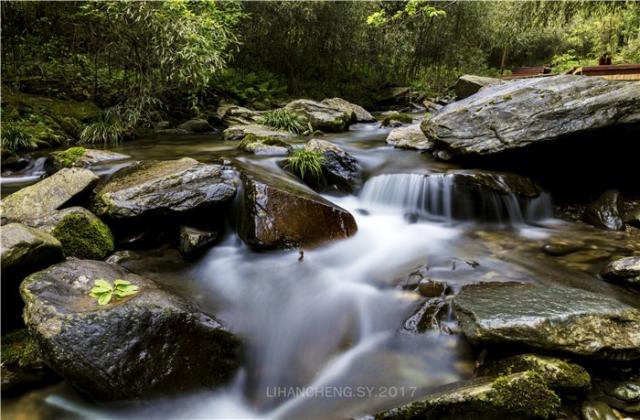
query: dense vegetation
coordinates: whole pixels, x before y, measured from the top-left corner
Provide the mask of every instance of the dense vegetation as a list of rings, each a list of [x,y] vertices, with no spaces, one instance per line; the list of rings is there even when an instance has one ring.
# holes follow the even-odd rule
[[[409,86],[428,95],[443,94],[461,73],[494,75],[518,65],[553,64],[558,72],[577,65],[595,63],[604,52],[612,55],[614,62],[640,62],[640,5],[635,2],[433,2],[412,0],[396,2],[239,2],[232,1],[102,2],[2,2],[2,81],[4,90],[19,91],[68,99],[91,100],[107,111],[87,125],[72,121],[55,135],[23,135],[45,117],[3,100],[3,150],[31,149],[55,141],[117,142],[131,133],[132,128],[150,126],[155,115],[202,116],[222,97],[261,109],[271,108],[287,97],[317,97],[340,96],[369,106],[390,86]]]

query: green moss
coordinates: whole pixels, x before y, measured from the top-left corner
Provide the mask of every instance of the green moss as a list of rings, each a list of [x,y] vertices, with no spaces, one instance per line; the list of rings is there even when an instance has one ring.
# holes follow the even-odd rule
[[[33,364],[39,361],[40,355],[39,350],[37,345],[26,329],[22,329],[8,334],[2,337],[1,354],[1,364],[9,366],[19,366],[21,367]]]
[[[260,144],[270,146],[275,146],[287,148],[291,146],[283,140],[276,137],[268,136],[257,136],[252,133],[247,133],[244,137],[239,144],[238,148],[245,150],[251,149],[254,145]]]
[[[505,95],[501,98],[506,101],[513,99],[512,98],[512,96],[510,95]]]
[[[64,253],[68,256],[74,256],[79,258],[94,259],[103,259],[114,250],[114,244],[112,234],[108,226],[95,216],[82,214],[69,214],[62,219],[53,230],[53,234],[62,244]]]
[[[60,167],[72,167],[78,159],[82,157],[86,153],[86,149],[82,147],[72,147],[64,151],[56,152],[51,154],[52,157]]]
[[[537,372],[527,371],[524,375],[512,376],[505,376],[496,379],[492,385],[492,390],[487,397],[492,400],[494,405],[504,408],[505,411],[511,413],[525,413],[533,417],[542,418],[548,418],[555,414],[559,407],[561,402],[559,397],[547,387],[543,378]]]
[[[413,119],[410,115],[403,113],[394,112],[386,116],[383,120],[381,124],[384,127],[389,126],[392,122],[393,121],[397,121],[403,123],[412,123]]]

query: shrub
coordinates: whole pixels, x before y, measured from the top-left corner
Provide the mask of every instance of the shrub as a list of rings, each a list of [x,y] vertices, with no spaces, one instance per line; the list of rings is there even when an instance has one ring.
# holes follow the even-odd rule
[[[21,124],[13,123],[2,123],[1,140],[1,148],[4,153],[15,154],[21,151],[26,151],[36,149],[41,143],[41,141],[27,132]]]
[[[303,148],[299,148],[292,152],[285,162],[284,167],[289,170],[303,180],[310,177],[315,180],[319,179],[322,176],[323,166],[325,162],[325,158],[321,151],[311,151]]]
[[[260,123],[273,128],[288,131],[299,135],[307,129],[307,119],[294,112],[284,108],[280,108],[264,113],[261,118]]]

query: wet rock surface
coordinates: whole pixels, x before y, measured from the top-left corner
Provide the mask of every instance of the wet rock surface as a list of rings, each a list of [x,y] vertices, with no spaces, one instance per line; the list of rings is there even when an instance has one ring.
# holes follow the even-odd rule
[[[202,119],[191,119],[179,125],[176,129],[184,130],[188,132],[199,133],[205,132],[209,132],[213,131],[213,127],[206,120]]]
[[[2,223],[13,222],[23,222],[44,217],[53,211],[61,208],[90,190],[98,182],[98,177],[90,170],[78,168],[65,168],[35,184],[24,188],[4,198],[0,204],[0,209],[2,216]]]
[[[2,269],[3,275],[7,276],[13,273],[17,273],[32,272],[62,258],[62,245],[56,238],[44,231],[17,223],[11,223],[0,228],[1,240],[1,245],[0,249]]]
[[[64,168],[77,167],[88,168],[100,163],[130,159],[129,155],[105,150],[89,149],[81,147],[73,147],[63,151],[51,153],[47,160],[45,165],[47,173],[52,174]]]
[[[253,135],[259,138],[271,137],[285,140],[294,137],[294,134],[286,131],[278,130],[265,126],[257,124],[250,124],[248,125],[234,125],[224,130],[223,134],[224,140],[241,140],[248,135]]]
[[[626,257],[613,261],[607,265],[601,273],[602,277],[608,280],[636,286],[640,287],[640,256],[634,256],[630,257]]]
[[[466,419],[471,417],[475,419],[494,419],[500,416],[507,416],[524,419],[537,418],[552,418],[560,406],[560,400],[556,394],[546,386],[543,378],[535,372],[527,371],[497,378],[487,379],[483,378],[454,384],[444,387],[441,391],[426,396],[419,400],[401,407],[377,414],[375,419]]]
[[[152,281],[133,274],[118,266],[96,261],[69,259],[64,262],[30,276],[21,284],[21,294],[26,304],[24,319],[46,363],[82,393],[95,400],[128,400],[219,385],[229,380],[238,366],[240,343],[238,339],[213,318],[201,312],[188,302],[165,291]],[[123,298],[113,298],[108,304],[101,306],[89,294],[95,280],[100,278],[112,282],[116,279],[126,280],[139,287],[139,293]]]
[[[238,234],[249,246],[259,249],[299,247],[312,246],[330,240],[346,238],[354,234],[357,228],[354,218],[350,213],[320,196],[307,187],[296,182],[287,177],[270,174],[256,167],[240,166],[244,191],[241,214],[238,223]]]
[[[594,202],[587,206],[582,216],[582,220],[589,224],[599,228],[611,230],[623,230],[625,225],[621,215],[621,209],[623,204],[623,200],[620,192],[613,190],[609,190],[604,193]]]
[[[180,226],[178,249],[183,258],[187,260],[193,260],[205,253],[207,249],[213,245],[220,236],[219,232],[215,231],[208,231],[186,226]]]
[[[572,288],[531,284],[490,282],[465,286],[454,300],[454,309],[462,330],[471,342],[478,344],[516,344],[544,350],[565,352],[577,355],[605,359],[637,360],[640,356],[640,310],[607,296]]]
[[[160,216],[177,215],[203,209],[225,206],[233,199],[236,189],[232,175],[225,172],[220,165],[204,164],[190,158],[183,158],[178,160],[168,161],[143,161],[118,171],[106,182],[96,188],[96,193],[92,203],[92,208],[96,214],[113,220],[138,218],[142,216]]]
[[[640,120],[640,103],[637,99],[640,92],[640,82],[610,81],[595,77],[560,75],[551,77],[525,79],[488,87],[468,98],[450,104],[429,119],[422,122],[421,127],[427,138],[456,156],[478,156],[495,154],[503,151],[523,148],[534,144],[556,140],[569,135],[621,125],[637,124]]]
[[[413,149],[427,151],[434,149],[434,144],[426,138],[420,127],[420,124],[413,124],[407,126],[394,128],[387,137],[386,142],[398,148]]]

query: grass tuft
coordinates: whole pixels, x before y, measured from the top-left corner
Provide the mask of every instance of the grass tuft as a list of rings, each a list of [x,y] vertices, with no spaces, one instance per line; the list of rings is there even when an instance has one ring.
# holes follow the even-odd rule
[[[262,116],[260,122],[262,124],[276,129],[288,131],[295,134],[300,134],[307,129],[307,119],[294,112],[284,108],[277,109],[265,112]]]
[[[303,180],[304,180],[310,177],[316,180],[322,176],[323,166],[325,162],[325,158],[321,151],[311,151],[303,148],[300,148],[293,151],[289,157],[285,161],[284,167],[289,170]]]

